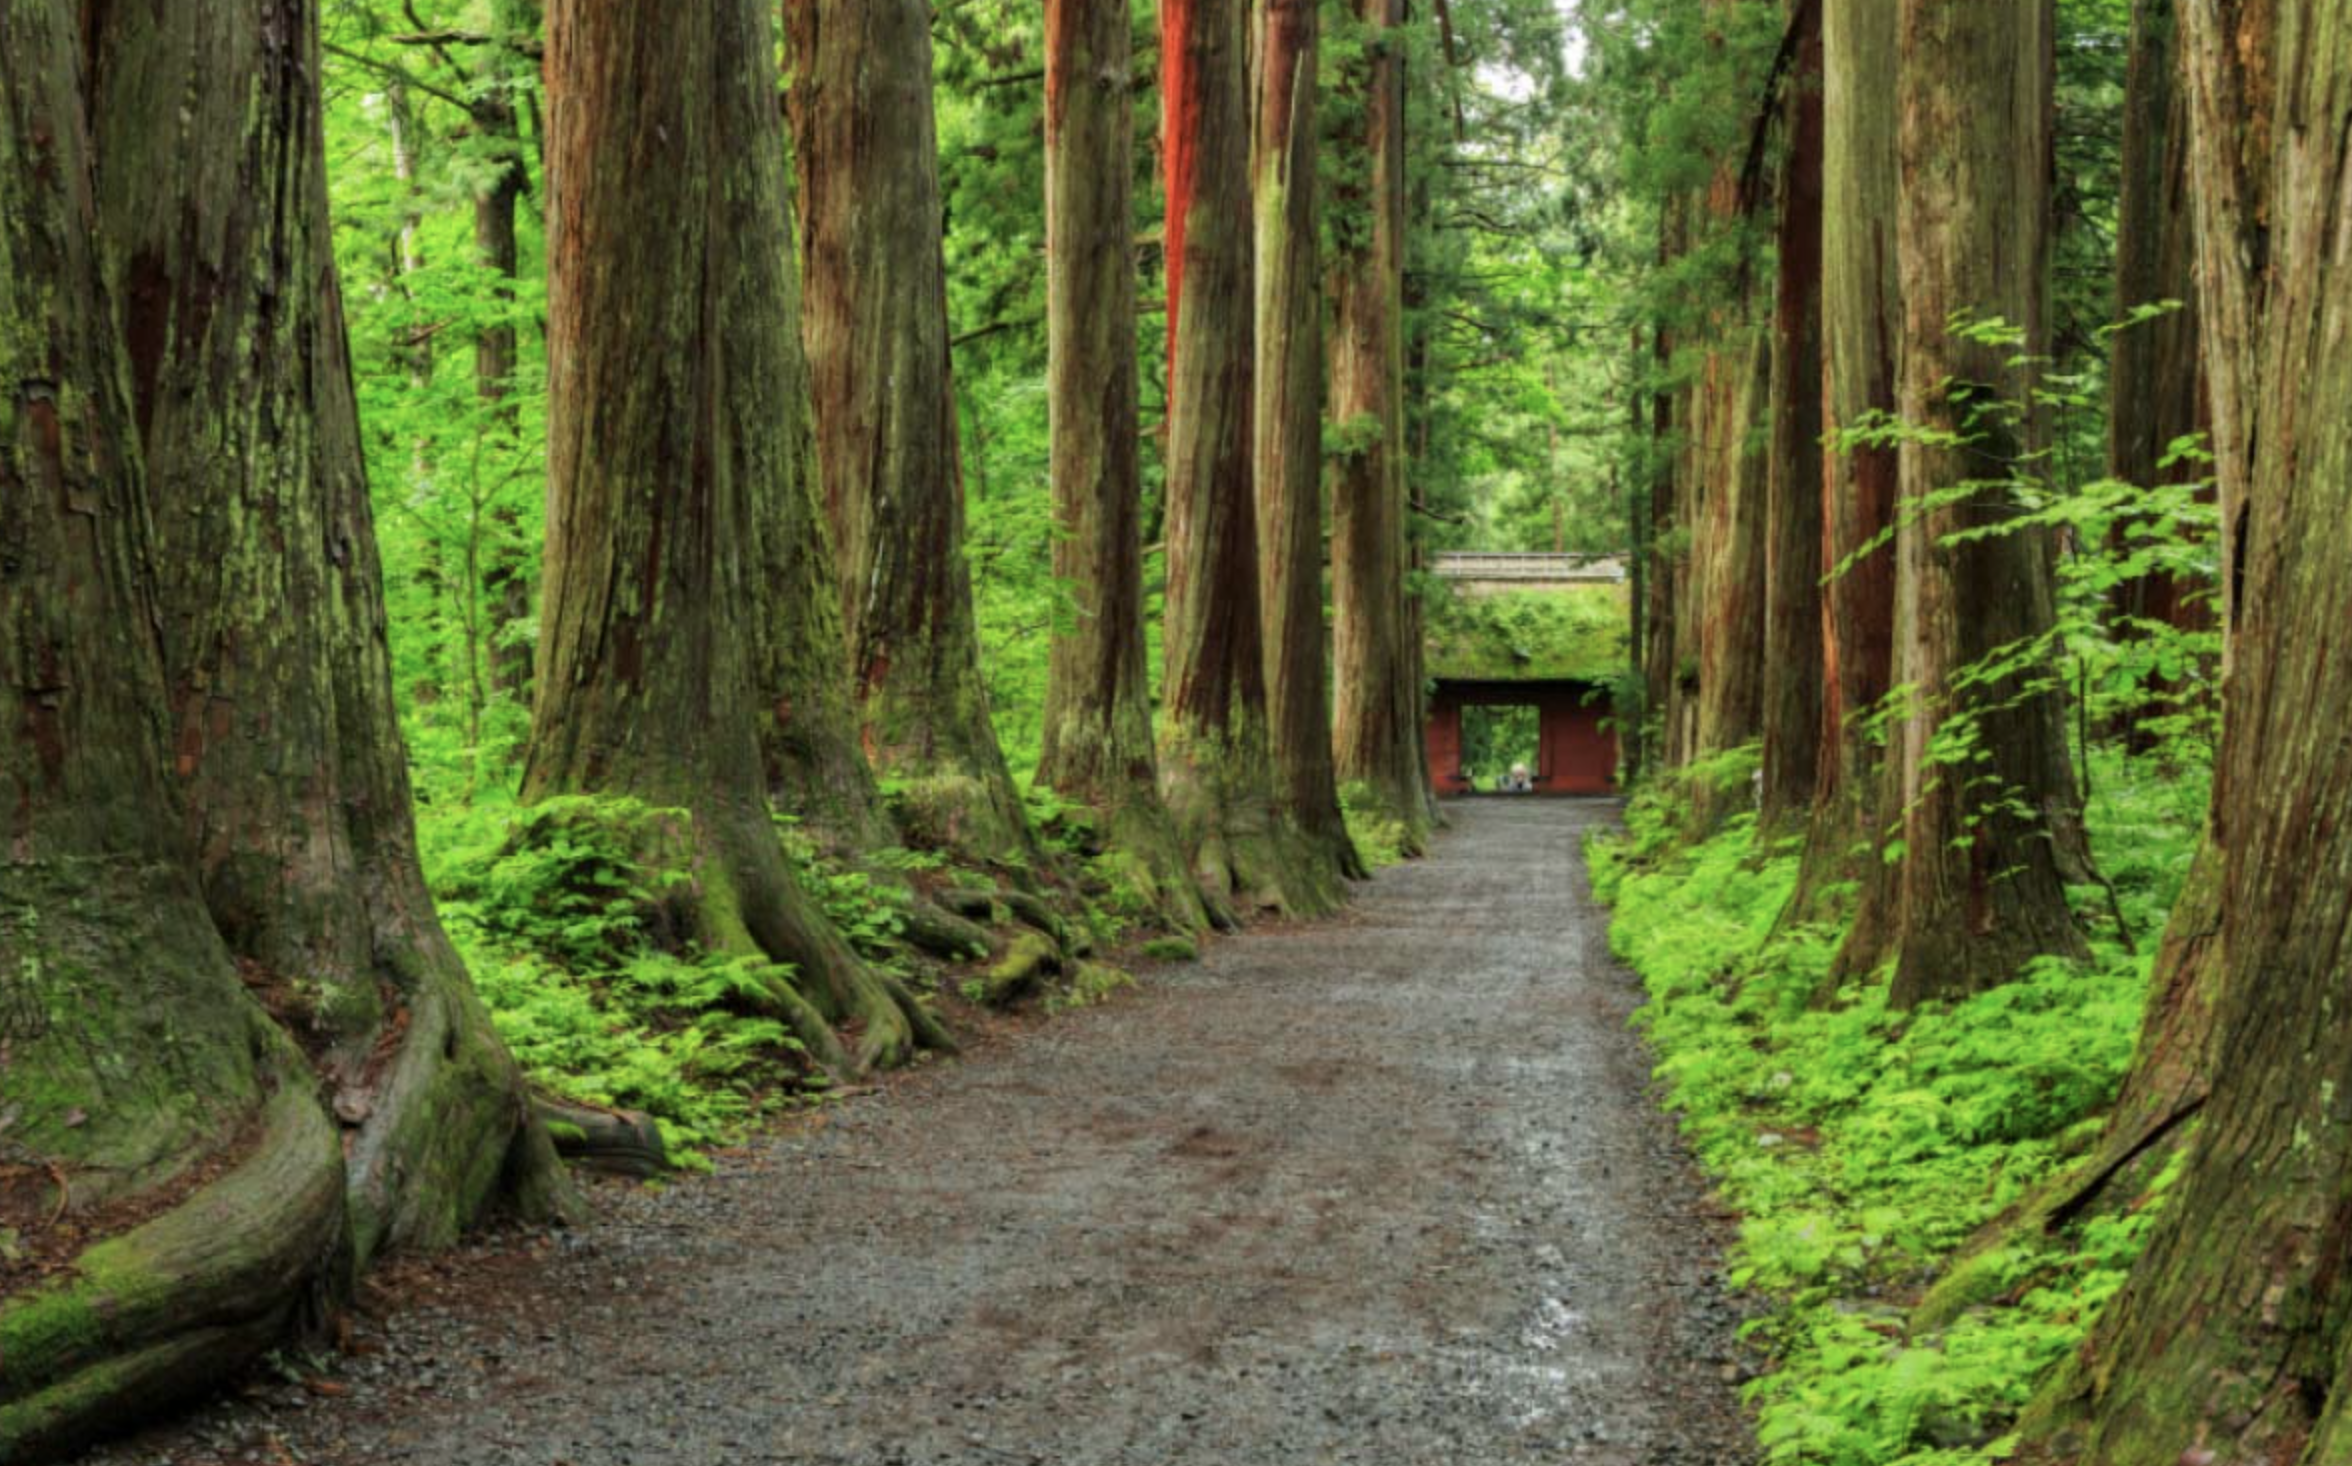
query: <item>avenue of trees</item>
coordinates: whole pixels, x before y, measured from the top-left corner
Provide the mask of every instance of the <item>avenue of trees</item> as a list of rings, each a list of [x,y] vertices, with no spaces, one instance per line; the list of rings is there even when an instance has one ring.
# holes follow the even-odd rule
[[[852,1078],[947,1051],[976,1004],[1078,1005],[1248,922],[1331,913],[1376,866],[1427,850],[1425,563],[1443,547],[1624,554],[1634,607],[1615,710],[1634,833],[1613,859],[1701,893],[1770,890],[1741,965],[1681,948],[1687,993],[1761,1019],[1694,1059],[1652,1004],[1670,1081],[1747,1062],[1758,1082],[1716,1092],[1752,1160],[1752,1115],[1827,1088],[1849,1108],[1905,1043],[1973,1012],[2036,1016],[2057,1056],[1978,1053],[1891,1096],[1946,1148],[1873,1154],[1958,1196],[1910,1253],[1871,1222],[1852,1262],[1806,1258],[1831,1369],[1961,1373],[1951,1336],[2003,1310],[2064,1315],[1978,1372],[2003,1378],[1872,1425],[1928,1462],[2317,1463],[2350,1460],[2352,955],[2352,663],[2351,286],[2352,17],[2272,0],[544,0],[0,0],[0,1460],[50,1456],[205,1389],[328,1321],[387,1252],[443,1247],[489,1215],[570,1216],[576,1163],[674,1162]],[[1976,1128],[2019,1146],[2017,1175],[1968,1168],[1948,1094],[2016,1062],[2016,1095]],[[1767,1443],[1779,1461],[1885,1463],[1794,1430]],[[2076,1306],[2044,1263],[2099,1249],[2101,1286]],[[1783,1063],[1774,1042],[1868,1030],[1828,1064]]]
[[[1703,843],[1734,818],[1753,822],[1754,861],[1802,852],[1777,930],[1826,934],[1825,966],[1794,1011],[1882,1001],[1892,1028],[1976,999],[2102,960],[2145,973],[2148,1015],[2101,1129],[1961,1254],[1979,1264],[2100,1217],[2135,1217],[2146,1248],[2005,1443],[1892,1459],[2190,1463],[2339,1461],[2352,1446],[2345,1373],[2347,994],[2352,857],[2342,736],[2352,555],[2342,532],[2352,445],[2343,250],[2352,30],[2339,8],[2237,0],[1662,0],[1588,9],[1596,117],[1625,143],[1621,255],[1644,283],[1627,350],[1649,365],[1626,439],[1627,505],[1645,576],[1630,756],[1673,787],[1679,841]],[[2185,865],[2163,929],[2131,931],[2149,847],[2093,829],[2117,784],[2206,799],[2178,842]],[[1951,1316],[1933,1289],[1896,1338],[1932,1353]],[[1776,1459],[1828,1460],[1783,1441]]]
[[[557,1217],[576,1205],[560,1153],[645,1161],[648,1109],[689,1146],[834,1081],[952,1047],[952,999],[1083,1001],[1124,980],[1108,960],[1147,941],[1174,952],[1263,915],[1330,912],[1375,862],[1419,852],[1435,817],[1423,780],[1417,564],[1423,539],[1483,537],[1481,481],[1535,496],[1506,515],[1555,540],[1564,337],[1524,273],[1556,242],[1546,94],[1563,83],[1564,22],[1537,0],[1466,0],[1431,15],[1390,0],[1050,0],[788,0],[649,7],[576,0],[199,0],[163,7],[0,0],[0,778],[0,1458],[52,1453],[200,1390],[336,1312],[358,1273],[390,1249],[442,1247],[494,1209]],[[1513,384],[1515,413],[1465,429],[1481,372]]]

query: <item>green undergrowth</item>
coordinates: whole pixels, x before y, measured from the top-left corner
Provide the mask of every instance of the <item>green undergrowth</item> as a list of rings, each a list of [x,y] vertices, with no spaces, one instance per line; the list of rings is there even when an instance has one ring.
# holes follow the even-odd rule
[[[763,1115],[821,1092],[823,1076],[804,1062],[801,1043],[779,1021],[747,1011],[775,969],[754,959],[701,953],[691,941],[695,879],[677,866],[675,830],[682,817],[626,800],[563,797],[527,809],[489,801],[423,824],[427,869],[445,921],[506,1044],[535,1084],[564,1099],[646,1112],[661,1121],[674,1149],[692,1162]]]
[[[1406,859],[1412,834],[1404,821],[1396,816],[1383,799],[1367,784],[1351,783],[1340,790],[1343,819],[1350,840],[1368,869],[1376,871],[1401,863]]]
[[[2129,1064],[2148,982],[2148,957],[2127,952],[2112,916],[2118,908],[2146,954],[2185,872],[2203,799],[2196,778],[2101,759],[2093,835],[2118,899],[2084,892],[2096,953],[2090,964],[2038,961],[2014,983],[1957,1006],[1890,1012],[1883,978],[1821,998],[1841,931],[1780,922],[1797,880],[1801,841],[1765,841],[1745,815],[1697,845],[1684,843],[1688,807],[1674,790],[1651,790],[1632,805],[1625,832],[1596,839],[1590,856],[1597,889],[1613,906],[1612,947],[1642,976],[1650,999],[1638,1019],[1658,1055],[1657,1076],[1690,1144],[1741,1222],[1730,1278],[1768,1302],[1750,1335],[1769,1363],[1747,1392],[1769,1460],[1781,1466],[1951,1466],[2000,1459],[2001,1438],[2047,1372],[2073,1348],[2137,1255],[2168,1176],[2134,1206],[1969,1256],[1962,1277],[1949,1277],[1964,1243],[2094,1141]],[[1916,1311],[1929,1286],[1943,1280],[1935,1317]]]
[[[645,1112],[661,1122],[673,1150],[693,1166],[767,1116],[825,1099],[831,1082],[782,1023],[761,1013],[763,990],[791,970],[776,963],[698,950],[695,939],[702,890],[693,871],[686,815],[625,799],[567,797],[523,807],[503,784],[427,772],[447,795],[420,805],[420,850],[444,923],[506,1043],[535,1085],[564,1100]],[[861,852],[855,864],[835,854],[788,817],[777,819],[777,838],[797,881],[865,962],[888,971],[924,1001],[940,996],[941,965],[917,953],[907,931],[916,891],[1024,884],[1027,873],[961,868],[941,852],[895,848]],[[1050,1012],[1102,1002],[1128,982],[1114,965],[1074,960],[1136,933],[1141,915],[1120,909],[1122,885],[1106,878],[1100,898],[1055,892],[1057,942],[1070,946],[1037,996]],[[1062,820],[1039,819],[1047,857],[1067,866],[1077,861]],[[1026,928],[1000,907],[995,924],[1017,936]],[[1033,795],[1032,815],[1061,815],[1040,805],[1050,795]]]

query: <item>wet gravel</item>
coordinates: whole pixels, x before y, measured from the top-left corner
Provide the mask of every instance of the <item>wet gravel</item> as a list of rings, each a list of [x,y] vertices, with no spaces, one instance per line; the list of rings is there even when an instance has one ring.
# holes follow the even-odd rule
[[[401,1305],[363,1326],[321,1379],[259,1377],[236,1398],[90,1460],[93,1465],[477,1463],[481,1466],[670,1466],[674,1463],[1149,1466],[1360,1463],[1364,1466],[1739,1466],[1754,1456],[1736,1401],[1738,1310],[1717,1277],[1723,1230],[1647,1089],[1647,1057],[1625,1023],[1638,998],[1586,893],[1578,845],[1610,804],[1519,800],[1464,803],[1432,859],[1384,874],[1340,920],[1221,941],[1198,966],[1159,972],[1113,1003],[914,1075],[722,1162],[717,1176],[657,1191],[608,1189],[591,1224],[549,1238],[507,1238],[394,1276]]]

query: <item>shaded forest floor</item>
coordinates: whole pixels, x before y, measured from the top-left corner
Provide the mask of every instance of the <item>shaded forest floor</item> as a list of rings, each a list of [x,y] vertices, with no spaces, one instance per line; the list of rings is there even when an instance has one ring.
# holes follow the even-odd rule
[[[188,1421],[94,1456],[94,1462],[654,1466],[659,1463],[1417,1463],[1556,1461],[1733,1466],[1750,1454],[1735,1398],[1737,1309],[1718,1282],[1723,1229],[1648,1087],[1648,1055],[1626,1025],[1640,990],[1607,955],[1603,917],[1588,898],[1579,844],[1611,805],[1481,800],[1462,807],[1432,859],[1384,873],[1337,922],[1249,933],[1101,1008],[999,1034],[964,1061],[925,1068],[720,1158],[717,1175],[660,1189],[605,1188],[593,1223],[563,1234],[498,1236],[452,1258],[398,1266],[376,1284],[342,1351],[283,1365]]]

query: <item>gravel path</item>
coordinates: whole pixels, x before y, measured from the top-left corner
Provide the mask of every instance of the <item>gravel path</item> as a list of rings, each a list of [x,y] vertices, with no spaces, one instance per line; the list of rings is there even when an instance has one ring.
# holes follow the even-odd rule
[[[608,1466],[739,1463],[1103,1466],[1506,1466],[1526,1462],[1735,1466],[1752,1455],[1734,1398],[1736,1309],[1720,1292],[1702,1188],[1646,1095],[1646,1056],[1625,1025],[1638,993],[1606,953],[1602,917],[1586,896],[1578,844],[1611,805],[1524,800],[1467,803],[1432,859],[1384,874],[1341,920],[1218,942],[1199,966],[1151,976],[1138,992],[902,1081],[724,1163],[718,1176],[665,1191],[608,1193],[595,1223],[550,1242],[508,1240],[406,1277],[407,1305],[369,1326],[325,1385],[256,1384],[243,1399],[96,1458],[119,1466],[216,1461]]]

